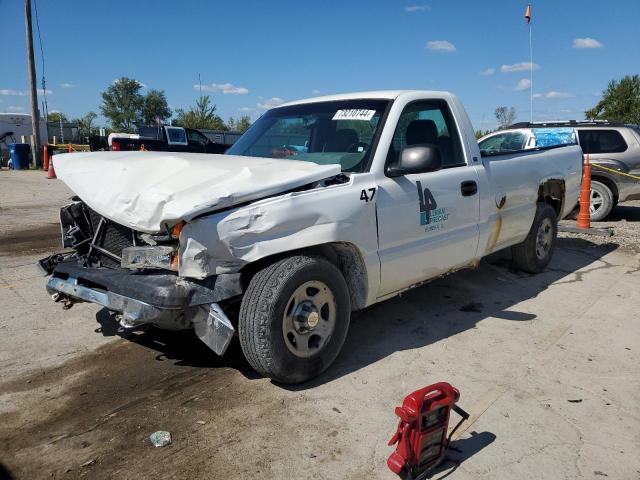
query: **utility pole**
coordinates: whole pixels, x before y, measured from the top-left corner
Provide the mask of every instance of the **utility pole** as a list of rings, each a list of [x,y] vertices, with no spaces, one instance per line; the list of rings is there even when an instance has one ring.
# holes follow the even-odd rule
[[[40,165],[40,140],[39,117],[37,91],[36,76],[34,57],[31,9],[31,0],[25,0],[25,18],[26,34],[27,54],[29,78],[31,98],[31,112],[32,126],[31,147],[35,166]]]

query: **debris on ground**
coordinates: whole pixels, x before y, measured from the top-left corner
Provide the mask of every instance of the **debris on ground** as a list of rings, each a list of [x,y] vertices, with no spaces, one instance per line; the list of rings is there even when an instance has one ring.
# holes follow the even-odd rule
[[[205,425],[206,423],[206,421],[200,420],[195,422],[200,425]]]
[[[152,443],[155,447],[164,447],[170,445],[172,441],[170,432],[166,431],[157,431],[149,436]]]
[[[584,400],[582,399],[568,399],[567,401],[570,403],[580,403]]]
[[[82,464],[81,463],[81,467],[87,467],[93,465],[96,461],[96,459],[94,458],[91,459]]]

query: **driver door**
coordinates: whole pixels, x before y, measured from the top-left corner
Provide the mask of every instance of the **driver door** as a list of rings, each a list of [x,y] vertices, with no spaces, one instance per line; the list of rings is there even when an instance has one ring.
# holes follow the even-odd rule
[[[401,148],[421,144],[435,146],[440,152],[442,160],[442,169],[432,172],[411,174],[393,178],[384,176],[379,182],[377,206],[381,281],[380,297],[390,294],[470,263],[476,256],[479,234],[479,195],[477,191],[478,177],[475,169],[465,163],[460,137],[446,102],[439,101],[409,103],[399,120],[389,151],[387,164],[397,161]]]

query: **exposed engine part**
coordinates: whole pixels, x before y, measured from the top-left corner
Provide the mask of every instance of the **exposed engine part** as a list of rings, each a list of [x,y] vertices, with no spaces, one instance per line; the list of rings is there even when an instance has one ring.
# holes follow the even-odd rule
[[[98,214],[81,201],[77,201],[62,208],[60,214],[60,219],[62,227],[63,244],[64,248],[73,248],[85,261],[85,266],[117,268],[121,266],[123,249],[147,244],[152,245],[177,243],[168,232],[158,235],[142,234],[122,225],[116,223]]]

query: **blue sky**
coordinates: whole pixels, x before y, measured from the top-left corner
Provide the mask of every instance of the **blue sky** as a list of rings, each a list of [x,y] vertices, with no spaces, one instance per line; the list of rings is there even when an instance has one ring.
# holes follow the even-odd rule
[[[36,0],[44,48],[49,107],[75,117],[92,110],[99,113],[100,93],[116,78],[129,75],[149,87],[165,90],[171,108],[187,107],[196,100],[199,73],[205,91],[212,95],[223,118],[248,114],[255,118],[267,107],[285,100],[350,91],[407,88],[449,90],[459,95],[467,108],[475,128],[494,127],[493,111],[497,105],[515,106],[520,120],[529,120],[529,71],[520,64],[529,62],[528,31],[523,15],[528,1],[512,0],[457,1],[453,0],[350,0],[313,2],[296,0],[250,0],[221,2],[112,0],[108,2],[57,0]],[[640,72],[638,21],[640,14],[640,0],[533,0],[534,85],[534,119],[583,118],[583,110],[594,105],[610,79]],[[24,1],[0,0],[0,44],[4,46],[0,70],[0,111],[29,111],[29,103],[24,34]],[[42,74],[39,51],[37,57],[38,79]]]

